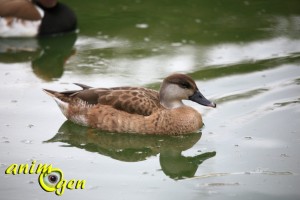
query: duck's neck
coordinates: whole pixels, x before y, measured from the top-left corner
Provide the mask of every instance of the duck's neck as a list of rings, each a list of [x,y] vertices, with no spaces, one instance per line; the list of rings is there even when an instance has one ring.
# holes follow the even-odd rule
[[[183,101],[160,101],[160,104],[163,106],[168,109],[172,109],[177,108],[185,105],[181,102]]]

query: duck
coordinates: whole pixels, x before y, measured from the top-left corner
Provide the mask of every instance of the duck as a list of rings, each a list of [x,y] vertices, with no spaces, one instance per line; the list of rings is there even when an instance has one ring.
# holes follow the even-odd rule
[[[76,31],[77,27],[77,19],[75,13],[67,6],[61,3],[56,0],[0,0],[0,37],[33,37],[59,34],[68,32],[72,32]]]
[[[127,86],[107,88],[96,88],[82,84],[76,83],[74,84],[82,88],[79,90],[75,90],[59,92],[47,89],[42,89],[55,100],[63,114],[66,118],[74,123],[108,132],[121,133],[149,134],[158,135],[181,135],[198,132],[203,125],[202,116],[197,110],[184,104],[182,100],[189,100],[202,105],[215,108],[216,104],[206,98],[199,90],[195,82],[189,75],[176,73],[166,77],[161,84],[159,91],[142,87],[131,87]]]

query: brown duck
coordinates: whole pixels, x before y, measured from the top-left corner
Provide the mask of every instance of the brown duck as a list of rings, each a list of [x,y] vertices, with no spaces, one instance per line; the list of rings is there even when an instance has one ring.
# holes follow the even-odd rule
[[[82,84],[75,84],[83,88],[82,90],[59,92],[44,89],[45,92],[54,98],[66,118],[74,123],[99,129],[104,131],[115,132],[137,133],[144,134],[162,134],[173,135],[186,134],[198,131],[203,125],[202,118],[199,112],[192,108],[183,104],[182,100],[190,100],[205,106],[216,107],[216,104],[208,100],[201,94],[192,78],[183,74],[174,74],[165,78],[161,86],[159,91],[138,87],[93,88]]]

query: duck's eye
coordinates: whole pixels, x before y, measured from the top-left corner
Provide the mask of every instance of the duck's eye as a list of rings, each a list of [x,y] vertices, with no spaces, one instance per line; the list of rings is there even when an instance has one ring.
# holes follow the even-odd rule
[[[181,88],[186,89],[187,89],[191,88],[190,84],[186,82],[182,82],[179,84]]]

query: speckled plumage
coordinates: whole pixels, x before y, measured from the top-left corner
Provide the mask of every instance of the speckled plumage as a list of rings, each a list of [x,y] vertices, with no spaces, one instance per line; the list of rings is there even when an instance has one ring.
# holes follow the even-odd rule
[[[207,106],[215,107],[215,104],[209,101],[202,96],[193,80],[188,76],[181,74],[173,74],[165,79],[162,84],[159,92],[151,89],[136,87],[95,88],[80,84],[78,84],[83,90],[60,92],[44,90],[55,99],[63,113],[68,119],[78,124],[95,128],[106,131],[113,132],[141,133],[146,134],[168,134],[172,135],[181,134],[185,134],[195,132],[202,127],[202,117],[196,110],[183,104],[181,100],[188,99]]]

